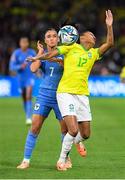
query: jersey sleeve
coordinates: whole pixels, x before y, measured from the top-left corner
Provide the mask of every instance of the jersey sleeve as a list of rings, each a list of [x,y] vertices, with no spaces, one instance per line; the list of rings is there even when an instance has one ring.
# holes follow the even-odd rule
[[[41,62],[40,68],[42,72],[43,70],[44,72],[45,66],[46,61],[44,60],[39,61]]]
[[[63,61],[64,61],[64,55],[60,55],[56,56],[57,58]]]
[[[9,66],[9,70],[12,71],[17,71],[21,69],[21,64],[18,64],[17,61],[17,53],[18,52],[14,51],[11,56]]]
[[[100,56],[99,52],[99,48],[94,48],[92,51],[92,53],[94,57],[94,61],[100,60],[102,57],[103,56]]]
[[[59,55],[64,55],[68,53],[70,49],[70,46],[66,46],[62,45],[63,46],[57,46],[57,48]]]

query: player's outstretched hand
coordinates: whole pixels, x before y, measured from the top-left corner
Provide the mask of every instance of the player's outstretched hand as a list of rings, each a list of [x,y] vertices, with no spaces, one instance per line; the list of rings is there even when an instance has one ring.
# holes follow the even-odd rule
[[[38,39],[37,44],[37,49],[40,51],[44,52],[44,50],[43,46]]]
[[[113,22],[113,16],[111,10],[107,10],[106,13],[106,25],[108,26],[112,26]]]

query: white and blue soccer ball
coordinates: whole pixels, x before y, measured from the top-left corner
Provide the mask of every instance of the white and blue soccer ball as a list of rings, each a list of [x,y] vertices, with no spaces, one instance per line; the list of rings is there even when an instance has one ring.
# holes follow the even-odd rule
[[[77,42],[77,41],[79,37],[79,36],[78,32],[76,28],[70,25],[65,25],[67,26],[63,26],[59,31],[58,34],[60,41],[61,44],[66,45],[70,45],[76,42]]]

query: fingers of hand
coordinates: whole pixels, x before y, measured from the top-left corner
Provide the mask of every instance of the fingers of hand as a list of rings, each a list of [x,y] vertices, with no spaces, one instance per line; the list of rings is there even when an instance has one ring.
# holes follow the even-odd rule
[[[107,10],[106,13],[106,17],[108,18],[112,18],[112,14],[111,10]]]
[[[43,48],[43,46],[40,42],[39,40],[37,43],[37,48]]]
[[[43,48],[43,45],[41,44],[38,45],[42,48]]]
[[[26,61],[32,61],[32,58],[34,57],[28,57],[27,56]]]
[[[106,11],[106,19],[108,16],[108,11]]]
[[[41,46],[42,44],[41,45],[40,40],[37,41],[37,46]]]
[[[38,39],[37,44],[38,45],[39,45],[40,41]]]

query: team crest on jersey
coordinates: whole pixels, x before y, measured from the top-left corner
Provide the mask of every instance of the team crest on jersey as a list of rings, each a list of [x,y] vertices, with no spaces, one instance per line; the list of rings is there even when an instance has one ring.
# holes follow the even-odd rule
[[[36,103],[34,109],[35,110],[39,110],[40,106],[40,104],[38,103]]]
[[[90,52],[88,52],[88,57],[91,58],[92,58],[92,53]]]
[[[70,104],[69,107],[70,112],[74,112],[74,105],[72,104]]]

